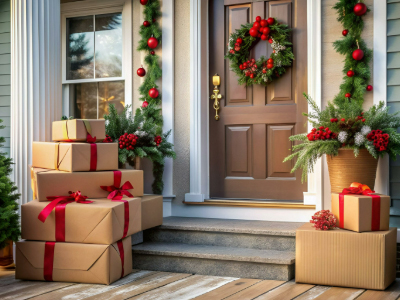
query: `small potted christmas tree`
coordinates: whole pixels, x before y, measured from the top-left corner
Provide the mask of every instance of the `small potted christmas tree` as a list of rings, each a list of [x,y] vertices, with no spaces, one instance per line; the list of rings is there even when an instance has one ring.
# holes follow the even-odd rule
[[[10,180],[9,176],[12,171],[11,167],[13,163],[11,158],[5,153],[0,150],[0,267],[7,267],[13,265],[13,241],[18,241],[20,234],[20,229],[18,209],[18,200],[21,195],[16,193],[17,188],[14,183]],[[0,137],[0,148],[2,147],[5,141],[5,137]],[[4,125],[0,125],[0,129],[6,128]],[[0,124],[3,122],[0,118]]]

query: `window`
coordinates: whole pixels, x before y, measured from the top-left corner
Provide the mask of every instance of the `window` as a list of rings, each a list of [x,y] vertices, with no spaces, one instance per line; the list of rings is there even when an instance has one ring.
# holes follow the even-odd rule
[[[131,58],[129,30],[125,30],[131,27],[130,20],[125,14],[122,7],[106,11],[103,9],[84,12],[78,10],[62,17],[63,27],[62,41],[63,47],[63,66],[62,70],[63,86],[63,114],[77,118],[88,119],[101,119],[108,112],[110,104],[114,104],[119,112],[123,110],[126,100],[130,98],[131,83],[130,76],[131,68],[130,64]]]

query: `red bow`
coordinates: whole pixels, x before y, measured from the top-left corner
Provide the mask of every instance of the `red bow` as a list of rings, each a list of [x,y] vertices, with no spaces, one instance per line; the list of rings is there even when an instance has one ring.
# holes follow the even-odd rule
[[[342,192],[342,194],[353,194],[364,195],[368,195],[372,193],[375,193],[375,191],[373,191],[370,189],[362,190],[362,188],[360,187],[350,187],[348,188],[344,188]]]
[[[107,198],[109,199],[116,200],[121,200],[123,197],[125,195],[131,198],[133,198],[133,196],[128,190],[133,188],[132,184],[128,181],[127,181],[121,186],[120,187],[122,173],[120,172],[122,171],[113,171],[114,173],[114,185],[110,186],[101,186],[102,189],[106,191],[111,192],[110,193]]]
[[[93,201],[85,200],[89,197],[83,196],[80,191],[78,191],[74,193],[70,191],[68,196],[50,196],[46,198],[51,201],[40,213],[38,217],[39,221],[45,222],[45,221],[55,207],[62,204],[68,204],[74,202],[85,204],[93,203]]]
[[[87,133],[87,142],[90,143],[95,143],[97,139],[96,140],[96,136],[92,137],[91,134]]]

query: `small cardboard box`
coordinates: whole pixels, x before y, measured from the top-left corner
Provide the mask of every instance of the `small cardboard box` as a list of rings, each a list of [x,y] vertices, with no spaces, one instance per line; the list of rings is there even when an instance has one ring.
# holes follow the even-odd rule
[[[57,169],[61,171],[73,172],[80,171],[90,171],[91,165],[91,161],[92,145],[87,143],[66,143],[44,142],[33,142],[32,147],[32,166],[41,168],[52,169]],[[118,169],[118,143],[95,143],[96,161],[96,171],[109,170],[114,170]]]
[[[163,197],[160,195],[146,195],[141,198],[142,200],[142,230],[144,230],[161,225],[163,221]]]
[[[31,168],[32,187],[34,196],[39,201],[48,201],[47,197],[52,196],[68,196],[68,191],[76,192],[77,191],[81,191],[82,195],[86,196],[89,198],[107,198],[110,192],[103,190],[100,186],[114,186],[114,171],[82,172],[67,172],[38,168]],[[123,169],[118,171],[122,172],[121,180],[121,185],[128,181],[132,184],[133,188],[128,190],[134,197],[138,197],[143,196],[143,170],[135,170]],[[129,199],[125,195],[123,199]]]
[[[337,220],[337,226],[341,228],[340,223],[343,222],[343,229],[346,229],[358,232],[362,232],[373,231],[373,220],[379,224],[375,230],[389,231],[390,203],[390,196],[375,194],[380,196],[380,207],[373,207],[373,197],[366,195],[360,195],[350,194],[344,195],[343,204],[343,214],[340,213],[340,202],[338,193],[332,193],[331,200],[331,209]],[[342,215],[343,220],[340,219]]]
[[[312,224],[307,223],[296,230],[296,272],[295,276],[296,282],[301,283],[358,288],[383,290],[391,284],[396,278],[396,250],[397,228],[392,228],[388,231],[379,231],[358,233],[340,229],[336,229],[324,231],[318,230],[312,227]]]
[[[84,123],[84,120],[79,119],[75,119],[71,120],[54,121],[52,124],[52,141],[67,141],[82,142],[86,142],[87,138],[87,129]],[[96,137],[96,141],[103,141],[105,138],[105,120],[94,120],[90,119],[92,120],[87,120],[90,128],[88,128],[89,132],[93,138]]]
[[[71,243],[55,243],[52,276],[52,281],[101,284],[109,284],[121,278],[122,268],[120,253],[117,243],[109,245]],[[45,241],[21,241],[16,243],[16,269],[15,278],[27,280],[45,280],[44,273],[44,269]],[[124,255],[124,277],[132,272],[132,253],[131,238],[130,236],[122,240]]]
[[[65,206],[65,242],[100,244],[111,244],[123,238],[125,215],[124,203],[119,201],[112,201],[108,199],[87,199],[94,202],[87,204],[82,204],[75,202],[70,203]],[[54,208],[43,224],[37,217],[43,209],[47,206],[49,202],[41,202],[34,200],[21,206],[21,238],[27,240],[50,241],[56,241],[56,218]],[[128,198],[129,208],[129,222],[127,235],[129,236],[137,232],[141,231],[141,198]]]

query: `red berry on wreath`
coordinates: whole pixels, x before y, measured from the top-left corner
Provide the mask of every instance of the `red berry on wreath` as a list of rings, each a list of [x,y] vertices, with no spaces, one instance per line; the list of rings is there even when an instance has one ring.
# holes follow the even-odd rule
[[[145,76],[146,72],[144,68],[142,67],[144,66],[140,67],[137,71],[137,75],[141,77]]]
[[[252,72],[250,75],[250,78],[254,78],[254,74]]]
[[[268,38],[268,36],[264,34],[262,34],[261,37],[262,40],[267,40]]]
[[[273,64],[274,62],[275,61],[271,58],[270,57],[267,61],[267,64]]]
[[[155,51],[151,51],[150,54],[153,55],[155,54]]]
[[[247,62],[243,63],[243,67],[246,68],[247,68],[247,63],[245,63]]]
[[[267,72],[266,69],[264,69],[261,71],[265,74]]]
[[[144,101],[142,104],[142,108],[145,108],[150,104],[146,101]]]
[[[362,122],[365,122],[366,120],[367,119],[362,119]]]
[[[267,41],[271,44],[273,43],[273,39],[271,38]]]
[[[242,38],[237,38],[236,43],[242,44],[243,41]]]
[[[345,96],[346,98],[350,98],[351,96],[351,94],[350,93],[346,93]]]
[[[159,95],[159,91],[155,88],[154,87],[150,89],[149,92],[149,96],[152,98],[157,98]]]
[[[257,37],[260,38],[261,38],[261,35],[263,34],[259,33],[258,33]]]
[[[158,45],[158,40],[156,38],[152,37],[150,37],[147,42],[148,46],[152,49],[156,48]]]
[[[274,49],[273,51],[274,55],[276,52]]]
[[[243,70],[243,65],[241,63],[239,66],[240,70]]]
[[[353,70],[349,70],[347,73],[348,78],[349,77],[353,77],[355,74]]]
[[[271,69],[275,66],[272,64],[271,64],[268,63],[267,65],[267,69]]]
[[[268,17],[267,22],[269,25],[273,25],[275,23],[275,19],[273,18],[269,18]]]
[[[347,35],[349,31],[346,29],[342,31],[342,35],[344,36],[348,36]]]
[[[344,122],[345,122],[345,118],[342,118],[341,121]]]
[[[263,34],[268,35],[270,32],[270,28],[268,27],[264,27],[263,30]]]
[[[257,29],[258,31],[261,27],[260,23],[256,21],[256,22],[253,23],[253,28]]]
[[[267,20],[264,19],[260,21],[261,28],[262,27],[267,27],[268,25],[268,24]]]
[[[354,6],[353,10],[355,14],[355,15],[360,16],[364,15],[367,11],[367,6],[363,3],[358,3]]]
[[[140,0],[141,5],[146,5],[148,1],[149,0]]]
[[[153,17],[152,22],[155,23],[156,21],[155,17],[154,19]]]
[[[256,22],[260,22],[261,21],[261,17],[259,16],[256,17]]]
[[[353,59],[358,60],[359,60],[363,59],[364,55],[364,54],[363,50],[359,49],[355,49],[357,50],[353,51],[352,55]]]
[[[258,30],[256,28],[252,27],[249,31],[250,36],[255,37],[259,36],[258,35]]]
[[[368,85],[366,88],[367,91],[372,91],[373,90],[373,86],[372,85]]]
[[[150,22],[148,21],[144,21],[143,24],[144,27],[146,27],[150,26]]]

